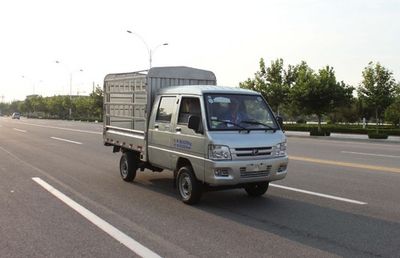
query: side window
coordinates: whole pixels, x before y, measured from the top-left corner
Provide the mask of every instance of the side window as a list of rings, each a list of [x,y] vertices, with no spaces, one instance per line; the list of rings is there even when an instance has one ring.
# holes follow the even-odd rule
[[[175,103],[176,98],[174,97],[162,97],[160,102],[156,117],[156,121],[169,123],[171,120],[172,115]]]
[[[189,117],[192,115],[199,116],[201,116],[200,107],[200,102],[198,98],[183,97],[181,101],[180,110],[179,108],[178,124],[188,124]]]

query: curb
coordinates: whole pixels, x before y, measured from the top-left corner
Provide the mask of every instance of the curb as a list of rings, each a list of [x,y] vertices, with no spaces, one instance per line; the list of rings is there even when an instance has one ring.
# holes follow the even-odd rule
[[[361,142],[378,143],[399,144],[400,144],[400,137],[393,136],[389,136],[389,138],[387,139],[369,139],[367,135],[349,134],[347,134],[331,133],[331,136],[311,136],[310,137],[309,132],[289,131],[285,131],[285,135],[288,137],[292,138],[303,138],[316,139],[327,140],[354,141]]]

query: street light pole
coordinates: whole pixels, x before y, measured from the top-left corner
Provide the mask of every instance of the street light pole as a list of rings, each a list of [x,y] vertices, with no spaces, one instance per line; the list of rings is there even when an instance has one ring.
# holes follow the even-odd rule
[[[55,62],[58,64],[63,64],[65,67],[69,72],[70,77],[69,80],[69,84],[70,88],[69,93],[70,104],[69,111],[69,117],[71,120],[72,114],[72,80],[74,71],[70,70],[65,64],[60,62],[61,61],[56,60]],[[83,72],[83,69],[78,69],[80,70],[76,70],[75,72]]]
[[[161,46],[166,46],[169,44],[167,43],[163,43],[158,45],[152,49],[149,46],[142,36],[135,32],[128,30],[127,29],[127,33],[135,35],[143,42],[146,47],[149,57],[149,67],[152,68],[152,59],[153,55],[157,48],[159,48]]]
[[[33,92],[32,95],[36,94],[35,93],[35,83],[34,82],[24,75],[20,76],[24,79],[26,79],[31,83],[33,88]]]

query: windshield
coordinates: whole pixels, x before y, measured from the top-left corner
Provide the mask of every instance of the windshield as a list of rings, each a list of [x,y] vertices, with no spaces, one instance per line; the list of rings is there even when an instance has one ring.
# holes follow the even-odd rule
[[[278,128],[272,113],[264,100],[261,96],[255,95],[222,94],[206,94],[205,98],[207,117],[207,121],[209,130],[277,130]]]

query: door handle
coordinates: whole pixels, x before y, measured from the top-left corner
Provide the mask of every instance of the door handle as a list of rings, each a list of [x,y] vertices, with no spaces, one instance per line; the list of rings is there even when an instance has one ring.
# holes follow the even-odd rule
[[[159,125],[157,124],[155,124],[154,127],[155,129],[159,129]]]
[[[178,126],[175,130],[177,131],[175,132],[181,132],[181,128],[179,127]]]

